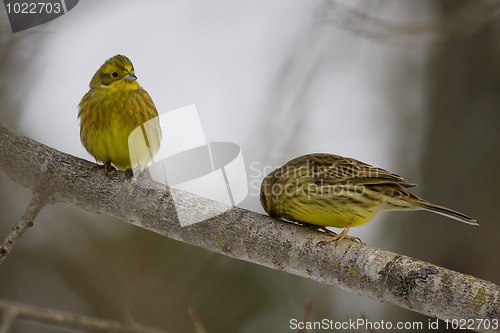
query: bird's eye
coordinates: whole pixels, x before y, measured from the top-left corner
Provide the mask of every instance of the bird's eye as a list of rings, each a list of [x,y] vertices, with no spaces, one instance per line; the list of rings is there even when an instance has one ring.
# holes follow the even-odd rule
[[[111,75],[115,78],[118,77],[118,73],[117,72],[113,72]]]

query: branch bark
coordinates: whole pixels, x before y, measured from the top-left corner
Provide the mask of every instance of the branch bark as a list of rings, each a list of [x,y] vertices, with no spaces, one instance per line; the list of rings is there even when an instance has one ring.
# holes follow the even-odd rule
[[[337,245],[317,246],[319,242],[329,237],[314,230],[278,220],[240,208],[234,208],[222,214],[202,222],[183,227],[179,224],[176,209],[197,218],[201,213],[221,211],[221,204],[150,181],[138,181],[127,179],[123,171],[108,175],[102,170],[95,169],[95,164],[61,152],[13,132],[0,125],[0,170],[15,181],[30,189],[36,189],[43,185],[44,192],[50,194],[52,201],[73,204],[89,211],[114,217],[171,238],[237,259],[243,260],[310,279],[396,305],[439,319],[481,319],[498,320],[500,313],[500,287],[492,283],[368,245],[344,240]],[[493,332],[499,329],[487,329],[483,326],[476,329],[482,332]],[[175,191],[175,205],[171,197]]]

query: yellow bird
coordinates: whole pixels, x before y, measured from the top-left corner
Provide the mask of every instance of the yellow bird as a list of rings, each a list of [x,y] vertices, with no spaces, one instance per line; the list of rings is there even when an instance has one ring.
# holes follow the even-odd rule
[[[145,167],[159,149],[162,134],[159,122],[158,113],[150,96],[138,83],[132,62],[126,57],[122,55],[116,55],[105,62],[97,71],[92,78],[90,84],[90,90],[84,95],[79,104],[80,132],[81,141],[86,150],[98,161],[103,162],[107,171],[112,169],[111,164],[121,170]]]
[[[318,153],[301,156],[294,159],[267,175],[261,184],[260,201],[265,211],[272,217],[314,225],[334,236],[326,242],[339,241],[345,238],[359,241],[359,238],[346,235],[352,226],[360,226],[370,221],[379,211],[428,210],[471,225],[478,225],[475,220],[464,214],[426,201],[408,192],[408,188],[416,185],[407,182],[401,177],[387,171],[353,159],[331,154]],[[342,232],[337,234],[325,228],[328,227],[345,228]]]

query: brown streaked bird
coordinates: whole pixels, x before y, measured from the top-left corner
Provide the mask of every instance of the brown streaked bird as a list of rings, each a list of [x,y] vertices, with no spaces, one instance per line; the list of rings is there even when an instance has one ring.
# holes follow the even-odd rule
[[[331,154],[317,153],[302,156],[295,158],[266,176],[261,184],[260,201],[265,211],[272,217],[313,225],[333,235],[325,244],[346,238],[359,241],[359,238],[347,235],[351,227],[363,225],[371,220],[379,211],[427,210],[472,225],[478,225],[474,219],[466,215],[448,208],[431,203],[410,193],[407,188],[415,186],[397,175],[354,159]],[[344,228],[342,232],[337,234],[325,228],[328,227]]]

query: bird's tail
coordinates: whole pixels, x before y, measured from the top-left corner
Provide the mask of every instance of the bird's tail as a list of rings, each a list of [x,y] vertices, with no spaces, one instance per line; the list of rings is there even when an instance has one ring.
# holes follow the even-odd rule
[[[476,220],[466,215],[461,213],[439,205],[433,204],[421,199],[413,203],[418,207],[422,209],[426,210],[448,217],[459,221],[465,223],[472,225],[479,225]]]

